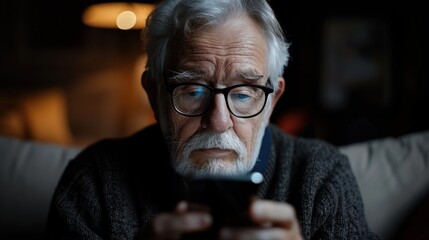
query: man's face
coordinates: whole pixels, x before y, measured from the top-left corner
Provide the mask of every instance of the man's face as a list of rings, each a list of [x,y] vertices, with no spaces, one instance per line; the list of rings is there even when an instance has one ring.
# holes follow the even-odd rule
[[[175,169],[180,174],[188,176],[198,173],[223,174],[238,174],[250,171],[256,161],[265,127],[267,125],[272,106],[269,99],[263,112],[252,118],[239,118],[232,115],[228,109],[225,97],[221,94],[216,94],[213,98],[212,105],[204,115],[196,117],[186,117],[176,112],[168,102],[165,116],[161,116],[161,121],[166,121],[162,125],[167,133],[171,149],[171,156]],[[180,49],[180,54],[173,66],[165,70],[170,74],[167,79],[167,85],[176,82],[188,82],[199,83],[218,88],[223,88],[239,84],[266,85],[268,79],[266,65],[266,46],[260,30],[248,17],[242,16],[228,21],[223,25],[214,29],[206,29],[195,34],[184,42]]]

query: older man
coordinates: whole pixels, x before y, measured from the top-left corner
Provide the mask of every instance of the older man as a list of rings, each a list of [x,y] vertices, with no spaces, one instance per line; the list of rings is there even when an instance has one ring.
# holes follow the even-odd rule
[[[368,228],[365,218],[360,193],[346,157],[338,152],[336,148],[322,141],[291,137],[269,123],[270,116],[285,87],[285,81],[282,76],[289,57],[288,50],[289,45],[270,6],[263,0],[165,0],[149,17],[143,37],[148,56],[148,63],[142,81],[158,123],[126,138],[103,140],[89,147],[69,164],[56,190],[49,218],[48,235],[54,238],[105,239],[179,239],[202,236],[197,234],[212,229],[214,221],[210,206],[202,206],[187,199],[189,180],[198,175],[239,176],[257,172],[263,176],[263,181],[248,207],[248,217],[251,225],[239,226],[223,225],[203,237],[222,239],[378,239]]]

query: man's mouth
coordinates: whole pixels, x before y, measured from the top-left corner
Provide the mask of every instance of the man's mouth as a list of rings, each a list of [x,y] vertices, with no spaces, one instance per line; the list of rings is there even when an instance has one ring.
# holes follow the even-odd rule
[[[233,150],[229,149],[211,148],[207,148],[203,149],[199,149],[195,150],[191,153],[191,158],[195,161],[197,162],[211,160],[217,159],[215,160],[224,160],[231,161],[237,158],[237,153]]]

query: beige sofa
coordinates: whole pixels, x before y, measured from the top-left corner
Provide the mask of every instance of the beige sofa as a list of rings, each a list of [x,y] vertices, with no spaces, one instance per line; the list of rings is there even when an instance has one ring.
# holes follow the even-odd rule
[[[428,202],[429,178],[429,131],[406,135],[398,138],[386,138],[339,147],[341,151],[349,157],[352,168],[356,176],[364,201],[366,214],[371,228],[386,240],[399,239],[398,234],[403,234],[411,224],[414,211],[425,202]],[[0,239],[20,239],[24,237],[31,237],[28,239],[40,239],[43,233],[51,197],[57,182],[68,161],[78,154],[81,149],[56,145],[24,141],[7,137],[0,137]],[[406,239],[418,239],[408,235]],[[424,233],[428,233],[427,229]]]

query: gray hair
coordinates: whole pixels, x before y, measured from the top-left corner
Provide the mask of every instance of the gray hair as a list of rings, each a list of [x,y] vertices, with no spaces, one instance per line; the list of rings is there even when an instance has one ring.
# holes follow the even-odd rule
[[[247,14],[260,28],[263,31],[267,46],[267,66],[274,89],[278,89],[278,84],[277,77],[281,77],[289,59],[289,54],[288,49],[290,44],[286,40],[284,33],[273,11],[266,0],[164,0],[160,4],[148,17],[146,27],[142,32],[143,41],[148,57],[146,68],[150,70],[150,77],[153,79],[164,79],[164,67],[169,57],[169,53],[174,52],[173,42],[189,35],[208,26],[217,26],[236,14],[241,13]]]

